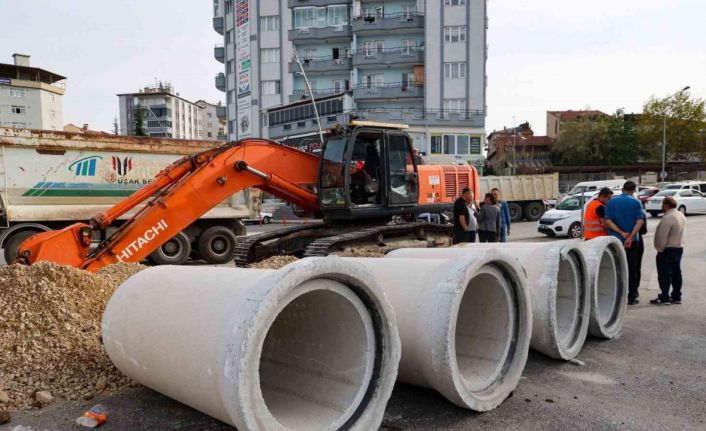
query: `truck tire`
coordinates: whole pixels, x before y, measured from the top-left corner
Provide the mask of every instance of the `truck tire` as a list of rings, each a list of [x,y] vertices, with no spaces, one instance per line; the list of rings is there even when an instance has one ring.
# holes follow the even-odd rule
[[[199,237],[197,241],[197,246],[200,256],[209,263],[214,264],[222,264],[232,261],[236,243],[236,236],[231,230],[224,226],[212,226],[204,231]]]
[[[511,202],[508,204],[511,220],[513,222],[517,222],[521,220],[523,216],[522,208],[519,204]]]
[[[187,235],[182,232],[180,232],[165,243],[151,254],[150,255],[151,260],[158,265],[181,265],[187,261],[191,253],[191,244]]]
[[[539,202],[530,202],[524,206],[524,216],[527,220],[531,221],[535,221],[539,220],[544,212],[544,205]]]
[[[4,251],[4,258],[6,263],[9,264],[13,262],[17,257],[18,251],[21,245],[25,240],[34,235],[41,232],[35,231],[20,231],[13,234],[8,238]]]

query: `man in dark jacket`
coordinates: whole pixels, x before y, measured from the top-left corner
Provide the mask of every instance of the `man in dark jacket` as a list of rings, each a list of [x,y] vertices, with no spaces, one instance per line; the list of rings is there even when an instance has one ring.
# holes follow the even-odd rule
[[[457,244],[463,242],[467,242],[469,237],[468,235],[469,217],[468,207],[472,202],[472,196],[470,188],[467,187],[462,190],[462,194],[454,203],[453,233],[453,244]]]
[[[508,237],[510,236],[510,232],[511,218],[508,205],[506,201],[502,200],[502,194],[498,188],[493,188],[491,192],[494,198],[498,203],[500,211],[501,223],[499,235],[499,242],[507,242]]]

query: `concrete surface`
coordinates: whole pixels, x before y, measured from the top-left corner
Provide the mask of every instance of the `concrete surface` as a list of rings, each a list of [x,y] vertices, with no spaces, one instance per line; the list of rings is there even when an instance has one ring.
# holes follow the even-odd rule
[[[397,384],[386,410],[382,430],[568,430],[705,430],[706,426],[706,286],[706,216],[688,216],[687,243],[683,265],[685,283],[683,305],[653,306],[647,302],[658,294],[651,233],[643,264],[643,277],[641,287],[641,304],[628,308],[622,333],[618,338],[608,341],[589,339],[578,357],[586,366],[579,366],[550,359],[531,351],[523,377],[513,395],[494,411],[480,414],[458,408],[434,391],[404,384]],[[118,394],[84,402],[57,404],[38,411],[14,414],[11,424],[0,426],[1,431],[72,430],[74,419],[100,400],[110,411],[108,422],[100,428],[105,431],[132,430],[226,431],[232,428],[141,386],[126,390]],[[514,223],[511,240],[526,240],[559,241],[536,234],[536,223]],[[657,220],[649,218],[648,229],[653,233]]]

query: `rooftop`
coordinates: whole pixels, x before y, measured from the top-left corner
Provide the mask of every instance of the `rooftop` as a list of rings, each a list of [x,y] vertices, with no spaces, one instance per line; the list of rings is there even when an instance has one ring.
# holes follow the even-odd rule
[[[582,118],[603,117],[609,115],[601,111],[595,110],[580,110],[576,111],[570,110],[565,111],[548,111],[548,113],[553,115],[557,117],[562,121],[570,121]]]
[[[48,84],[53,84],[66,79],[64,76],[39,68],[29,66],[26,60],[27,65],[0,63],[0,78],[6,78],[39,82],[42,82]]]

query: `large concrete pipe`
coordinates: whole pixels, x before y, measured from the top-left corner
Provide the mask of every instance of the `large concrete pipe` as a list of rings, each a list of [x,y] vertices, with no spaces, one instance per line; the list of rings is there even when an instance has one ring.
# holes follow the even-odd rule
[[[515,388],[519,381],[527,359],[531,329],[531,311],[525,278],[520,267],[514,260],[490,250],[485,253],[453,260],[427,259],[401,259],[349,258],[371,270],[395,309],[402,345],[399,381],[435,389],[458,406],[479,411],[488,411],[498,406]]]
[[[621,332],[625,311],[627,306],[628,286],[628,274],[626,254],[622,243],[617,239],[611,236],[604,236],[585,241],[582,245],[587,264],[589,278],[592,288],[590,311],[589,334],[595,337],[609,339],[615,338]]]
[[[120,286],[108,303],[103,319],[103,339],[108,354],[117,368],[138,382],[242,430],[371,430],[379,426],[396,377],[400,353],[400,343],[393,310],[369,271],[362,266],[333,257],[325,259],[304,259],[278,270],[200,267],[156,267],[140,272]]]
[[[409,249],[392,252],[387,256],[395,258],[401,257],[456,258],[466,255],[469,251],[478,250],[498,249],[519,261],[526,273],[530,292],[533,318],[531,348],[554,358],[566,360],[573,359],[582,349],[587,334],[590,296],[589,281],[580,241],[563,241],[548,243],[496,243],[466,244],[444,249]]]

